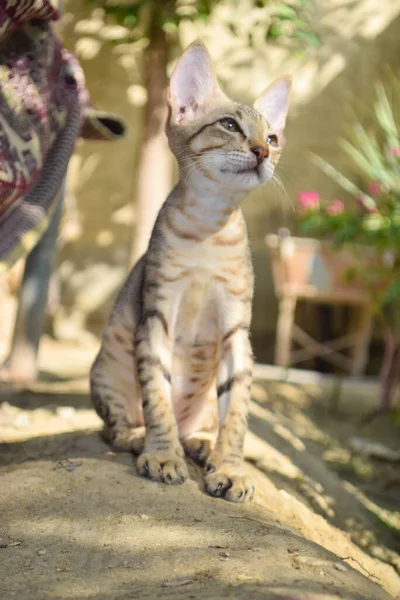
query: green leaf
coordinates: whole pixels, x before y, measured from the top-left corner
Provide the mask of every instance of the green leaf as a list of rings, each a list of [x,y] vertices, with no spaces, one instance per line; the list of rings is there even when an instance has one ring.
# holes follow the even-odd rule
[[[126,15],[123,20],[123,25],[128,28],[132,29],[136,26],[137,22],[137,18],[136,15],[132,14],[128,14],[130,15]]]
[[[177,32],[178,28],[178,24],[172,21],[167,21],[163,23],[162,28],[163,31],[168,34],[174,34]]]
[[[362,224],[364,229],[368,231],[378,231],[387,230],[390,225],[390,220],[386,217],[385,217],[380,214],[372,214],[370,215],[366,215],[363,220]]]
[[[275,14],[279,19],[284,20],[293,20],[297,17],[297,13],[295,9],[290,6],[286,4],[280,4],[276,13]]]
[[[400,303],[400,280],[394,279],[390,284],[386,291],[386,292],[382,300],[382,305],[384,306],[393,303]]]
[[[383,84],[379,81],[376,85],[376,92],[378,100],[375,106],[376,117],[379,123],[388,136],[390,145],[395,145],[399,143],[399,135],[396,123],[393,115],[392,108],[386,94]]]
[[[355,266],[348,266],[343,272],[342,276],[345,283],[349,283],[354,281],[357,277],[359,273],[359,269]]]
[[[283,33],[283,31],[281,25],[272,23],[267,32],[267,37],[276,38],[274,39],[281,37]]]
[[[352,182],[331,165],[323,159],[315,154],[311,153],[311,158],[314,163],[327,175],[332,179],[338,183],[344,190],[355,196],[364,195],[360,188],[359,188]]]
[[[367,175],[371,172],[371,164],[361,151],[356,149],[355,147],[346,140],[340,140],[340,145],[350,157],[357,166]]]
[[[312,31],[308,31],[296,30],[294,34],[294,37],[306,43],[316,47],[320,46],[321,42],[320,38]]]

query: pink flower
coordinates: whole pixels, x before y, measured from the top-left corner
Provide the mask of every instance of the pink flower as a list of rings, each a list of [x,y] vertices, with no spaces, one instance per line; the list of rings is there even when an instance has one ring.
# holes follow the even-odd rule
[[[377,196],[379,195],[381,191],[381,187],[379,182],[378,181],[374,181],[370,183],[368,187],[369,193],[372,195]]]
[[[391,146],[389,150],[390,154],[395,157],[399,157],[400,155],[400,147],[398,146]]]
[[[298,205],[299,212],[305,212],[309,210],[315,210],[319,208],[320,196],[316,191],[304,191],[299,193],[297,197],[299,206]]]
[[[331,216],[335,216],[339,215],[343,213],[345,207],[343,201],[336,199],[329,203],[326,208],[326,213]]]

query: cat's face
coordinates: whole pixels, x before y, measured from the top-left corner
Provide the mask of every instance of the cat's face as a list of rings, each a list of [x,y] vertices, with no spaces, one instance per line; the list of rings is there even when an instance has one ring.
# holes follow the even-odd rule
[[[178,161],[181,170],[187,179],[200,174],[230,191],[247,192],[272,178],[284,144],[283,130],[285,125],[290,87],[290,79],[286,77],[279,79],[266,90],[255,103],[253,108],[236,103],[225,96],[221,90],[214,75],[207,50],[201,42],[196,42],[187,49],[174,70],[168,92],[169,116],[167,124],[167,133],[170,146]]]

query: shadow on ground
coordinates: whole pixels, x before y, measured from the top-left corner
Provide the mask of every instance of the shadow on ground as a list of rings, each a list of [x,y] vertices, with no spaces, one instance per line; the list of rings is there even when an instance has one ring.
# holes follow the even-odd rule
[[[191,480],[180,487],[170,487],[148,482],[137,477],[132,457],[127,454],[114,454],[100,439],[86,392],[61,387],[61,394],[55,385],[47,395],[43,390],[0,393],[0,398],[6,405],[17,420],[22,413],[33,421],[37,410],[44,421],[47,415],[55,430],[31,439],[23,438],[24,428],[16,430],[21,439],[0,445],[1,502],[3,515],[0,520],[2,598],[15,597],[79,598],[116,600],[153,597],[159,593],[172,598],[285,598],[329,600],[333,598],[378,600],[389,597],[377,584],[395,594],[400,581],[391,567],[367,556],[364,551],[388,563],[394,562],[396,538],[361,501],[324,459],[323,452],[337,439],[312,414],[316,407],[291,404],[287,393],[268,398],[268,404],[252,404],[247,454],[253,465],[247,466],[256,481],[258,494],[250,506],[238,506],[205,496],[201,491],[201,473],[191,464]],[[81,430],[57,432],[58,425],[63,427],[70,408]],[[369,544],[365,544],[355,533],[359,530],[369,535]],[[358,549],[343,531],[349,531]],[[9,422],[2,432],[9,431],[13,429]]]

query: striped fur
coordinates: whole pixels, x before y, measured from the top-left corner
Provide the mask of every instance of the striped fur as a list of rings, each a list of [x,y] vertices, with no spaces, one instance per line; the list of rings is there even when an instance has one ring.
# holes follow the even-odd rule
[[[239,502],[251,499],[254,489],[242,466],[243,442],[247,426],[247,414],[253,361],[249,335],[253,289],[253,275],[246,226],[239,204],[249,191],[271,178],[280,155],[282,127],[273,128],[273,119],[282,124],[281,98],[276,98],[276,86],[264,102],[273,117],[229,100],[218,87],[206,49],[199,41],[188,49],[174,71],[168,95],[169,111],[167,134],[180,168],[179,182],[163,205],[156,221],[147,252],[134,267],[118,297],[103,336],[101,348],[91,371],[91,393],[96,410],[105,422],[104,435],[116,448],[138,453],[137,468],[140,475],[168,483],[180,483],[188,477],[184,453],[204,466],[206,490],[212,495]]]

